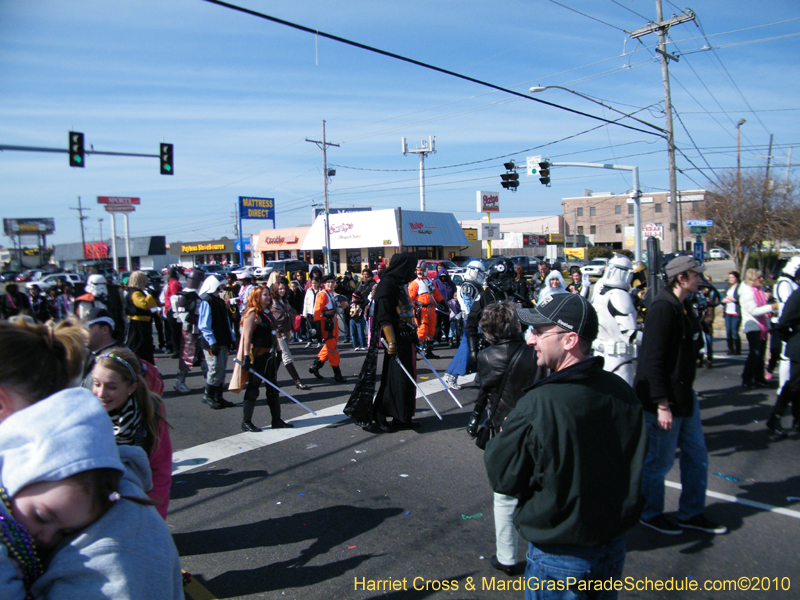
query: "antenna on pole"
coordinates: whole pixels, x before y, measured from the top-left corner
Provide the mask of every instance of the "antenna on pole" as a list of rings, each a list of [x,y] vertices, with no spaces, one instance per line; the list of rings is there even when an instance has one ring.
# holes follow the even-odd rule
[[[429,136],[427,143],[424,139],[421,143],[422,147],[417,149],[408,149],[406,139],[404,136],[402,139],[402,146],[403,154],[416,153],[420,155],[420,210],[425,212],[425,190],[424,167],[424,160],[426,155],[430,153],[436,153],[436,136]]]

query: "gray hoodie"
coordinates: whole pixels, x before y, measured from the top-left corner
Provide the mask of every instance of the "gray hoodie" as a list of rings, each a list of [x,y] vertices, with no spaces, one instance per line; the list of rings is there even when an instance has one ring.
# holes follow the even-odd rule
[[[34,584],[32,590],[34,597],[53,600],[132,599],[183,599],[180,565],[177,552],[165,523],[152,506],[144,506],[122,499],[95,523],[82,532],[66,539],[53,551],[45,572]],[[120,495],[146,498],[144,489],[152,486],[146,453],[139,447],[117,447],[110,419],[96,396],[82,388],[69,388],[13,414],[0,424],[0,481],[12,498],[21,488],[35,482],[60,480],[79,472],[99,468],[113,468],[123,472]],[[10,593],[6,594],[8,559],[0,554],[0,598],[16,598]]]

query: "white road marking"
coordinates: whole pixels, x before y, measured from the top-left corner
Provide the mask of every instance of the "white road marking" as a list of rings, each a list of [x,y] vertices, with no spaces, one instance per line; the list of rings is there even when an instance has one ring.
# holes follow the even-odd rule
[[[245,432],[182,450],[173,453],[173,476],[223,460],[233,456],[254,450],[310,433],[319,429],[349,419],[342,411],[346,403],[336,405],[316,411],[318,415],[305,414],[291,420],[294,428],[279,429],[275,430],[268,428],[256,433]],[[436,379],[418,383],[427,395],[444,391],[442,384]],[[475,374],[459,377],[462,383],[469,383],[474,380]],[[421,393],[417,390],[417,398],[422,398]],[[447,395],[447,401],[452,402],[451,398]]]

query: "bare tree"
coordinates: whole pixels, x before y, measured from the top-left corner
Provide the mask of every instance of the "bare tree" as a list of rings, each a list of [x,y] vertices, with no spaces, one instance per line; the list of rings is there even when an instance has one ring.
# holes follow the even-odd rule
[[[716,239],[730,245],[730,251],[737,269],[741,271],[748,263],[750,255],[754,248],[760,250],[765,240],[782,240],[796,237],[800,229],[800,207],[793,185],[778,185],[774,180],[766,178],[765,173],[759,170],[747,172],[738,177],[736,169],[720,174],[717,184],[709,190],[704,206],[705,218],[713,220]]]

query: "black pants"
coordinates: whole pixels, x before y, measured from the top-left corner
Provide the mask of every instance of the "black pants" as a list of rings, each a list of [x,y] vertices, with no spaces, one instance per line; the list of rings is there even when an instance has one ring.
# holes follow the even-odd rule
[[[259,378],[251,373],[248,380],[243,401],[243,421],[248,422],[252,420],[255,404],[259,394],[259,390],[262,385],[266,387],[267,403],[269,407],[273,423],[280,419],[281,414],[278,393],[275,389],[265,383]],[[281,356],[277,353],[268,352],[256,356],[251,368],[271,382],[276,384],[277,369]]]
[[[746,336],[749,347],[749,351],[742,374],[742,383],[765,382],[764,375],[765,362],[766,340],[761,340],[761,331],[746,332]]]
[[[773,414],[779,417],[784,415],[790,403],[792,407],[792,414],[795,420],[800,422],[800,362],[796,361],[791,361],[790,372],[790,378],[784,385],[773,409]]]
[[[167,331],[172,343],[172,349],[174,354],[182,355],[183,344],[182,325],[180,321],[176,318],[174,313],[171,310],[167,315]]]

